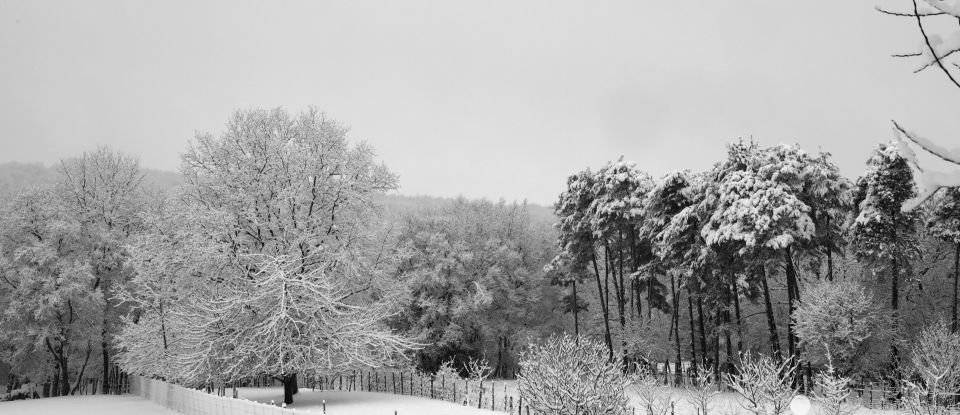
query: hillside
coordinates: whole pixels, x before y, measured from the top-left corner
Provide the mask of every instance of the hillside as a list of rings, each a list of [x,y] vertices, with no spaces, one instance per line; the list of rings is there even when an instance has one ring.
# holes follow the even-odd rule
[[[40,163],[0,162],[0,198],[12,197],[21,189],[28,187],[53,183],[57,176],[57,165],[46,166]],[[457,198],[448,198],[419,195],[413,196],[397,194],[390,194],[382,196],[381,201],[388,211],[395,212],[438,208],[455,202]],[[143,169],[144,175],[144,186],[148,191],[169,190],[181,185],[183,181],[179,173],[152,169]],[[528,211],[534,221],[541,222],[554,223],[556,218],[551,207],[527,203]]]
[[[0,197],[11,197],[21,189],[29,187],[53,183],[57,176],[57,165],[46,166],[40,163],[6,162],[8,163],[0,163]],[[142,169],[144,176],[143,182],[145,189],[152,191],[171,189],[183,183],[179,173],[152,169]]]

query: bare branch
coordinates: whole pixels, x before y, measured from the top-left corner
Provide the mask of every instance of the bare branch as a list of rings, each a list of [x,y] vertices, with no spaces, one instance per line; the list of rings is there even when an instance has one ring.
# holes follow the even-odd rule
[[[928,12],[918,13],[915,11],[914,13],[900,12],[887,10],[877,6],[874,8],[879,12],[883,14],[900,17],[911,17],[909,18],[918,17],[924,17],[933,16],[944,15],[947,13],[936,11],[938,12]]]

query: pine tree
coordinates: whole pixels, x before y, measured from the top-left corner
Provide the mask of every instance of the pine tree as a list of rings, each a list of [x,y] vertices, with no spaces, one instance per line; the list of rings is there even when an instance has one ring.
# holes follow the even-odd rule
[[[960,291],[960,188],[948,188],[946,192],[942,203],[938,206],[928,224],[932,234],[949,243],[954,244],[954,256],[953,261],[954,273],[951,294],[952,299],[951,314],[951,331],[957,333],[960,328],[958,321],[958,291]]]
[[[916,233],[919,217],[919,212],[902,210],[903,203],[916,195],[912,172],[906,159],[902,157],[894,144],[880,144],[867,161],[868,170],[858,180],[854,202],[857,208],[851,225],[851,243],[858,259],[866,262],[876,271],[883,271],[890,279],[890,306],[893,313],[893,327],[896,334],[900,299],[900,281],[905,270],[910,269],[910,260],[916,257],[918,244]],[[895,342],[891,347],[891,362],[895,367],[899,361],[899,352]]]

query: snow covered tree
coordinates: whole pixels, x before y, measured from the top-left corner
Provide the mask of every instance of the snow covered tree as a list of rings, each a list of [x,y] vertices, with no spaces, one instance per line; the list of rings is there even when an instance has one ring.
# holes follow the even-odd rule
[[[709,181],[706,174],[683,173],[670,173],[651,191],[647,206],[648,216],[643,228],[648,232],[655,232],[661,221],[666,221],[653,239],[656,254],[665,266],[681,271],[681,281],[688,294],[688,310],[691,339],[692,362],[696,365],[696,330],[694,322],[693,298],[696,294],[701,355],[700,362],[707,359],[706,323],[703,308],[703,298],[706,285],[705,278],[711,267],[706,254],[707,246],[700,232],[712,208],[703,199]]]
[[[960,188],[952,188],[947,190],[942,203],[937,207],[928,223],[932,234],[949,243],[953,244],[954,250],[953,266],[954,270],[952,293],[951,322],[951,329],[955,334],[960,328],[960,323],[958,323],[958,291],[960,291]]]
[[[118,309],[113,294],[130,277],[131,269],[124,266],[128,256],[125,246],[131,236],[140,230],[139,217],[143,200],[141,186],[143,175],[135,158],[105,147],[101,147],[91,152],[86,152],[77,158],[62,160],[59,167],[56,188],[67,202],[65,208],[80,224],[95,280],[94,285],[104,299],[102,316],[100,345],[101,359],[102,393],[110,393],[109,372],[113,338],[118,329],[119,318],[123,311]]]
[[[831,281],[823,280],[807,287],[803,290],[804,298],[800,302],[793,316],[795,327],[807,360],[815,364],[826,364],[843,376],[854,374],[864,374],[872,369],[863,365],[870,352],[883,342],[889,331],[889,324],[886,314],[876,302],[871,294],[853,279]]]
[[[909,270],[911,261],[917,254],[918,244],[916,233],[919,217],[918,212],[902,210],[903,203],[916,195],[911,169],[894,144],[880,144],[867,161],[868,169],[857,181],[857,192],[854,200],[857,208],[850,227],[852,245],[858,259],[864,261],[876,271],[884,271],[891,280],[890,300],[894,326],[896,329],[900,304],[900,280],[904,270]],[[893,363],[897,364],[898,352],[895,343],[891,348]]]
[[[676,372],[681,373],[680,313],[681,309],[679,290],[683,287],[687,289],[690,325],[691,357],[694,372],[697,372],[696,337],[693,320],[692,295],[695,282],[694,267],[687,263],[688,248],[680,248],[681,241],[671,238],[667,230],[673,218],[697,202],[689,178],[690,172],[675,171],[666,175],[648,192],[644,205],[644,219],[639,231],[640,238],[650,242],[656,256],[655,265],[665,272],[669,272],[671,280],[672,329],[675,342],[675,352]],[[680,235],[699,239],[696,233],[687,232]],[[687,240],[683,242],[694,243],[698,242]]]
[[[614,355],[613,345],[609,321],[610,317],[609,302],[609,289],[605,290],[604,282],[601,276],[594,241],[593,231],[590,220],[589,209],[596,197],[594,191],[596,175],[588,169],[567,177],[567,189],[562,192],[554,206],[554,210],[559,220],[558,225],[558,243],[561,253],[565,253],[573,266],[592,267],[603,318],[605,342],[608,349],[608,359],[612,360]]]
[[[336,372],[354,366],[376,367],[385,364],[413,344],[384,326],[384,320],[393,313],[399,287],[388,276],[388,266],[396,260],[373,231],[377,216],[374,196],[396,188],[396,177],[374,159],[372,148],[364,144],[350,145],[346,139],[346,129],[312,109],[293,118],[283,109],[236,111],[222,135],[199,134],[183,157],[182,172],[187,183],[181,197],[189,210],[197,215],[197,232],[210,237],[217,253],[194,277],[201,280],[171,315],[181,319],[179,337],[185,352],[176,358],[190,370],[183,375],[192,383],[223,382],[264,374],[278,377],[285,384],[285,403],[292,403],[298,373]],[[147,306],[134,310],[149,321],[158,322],[159,307]],[[163,278],[170,272],[160,267],[154,277]]]
[[[157,377],[172,382],[191,384],[197,381],[185,375],[191,370],[192,361],[186,357],[192,353],[187,348],[185,333],[190,323],[198,321],[188,313],[186,308],[193,296],[205,289],[208,283],[224,279],[223,271],[229,272],[231,266],[215,236],[202,231],[212,228],[212,224],[201,224],[207,217],[176,198],[158,200],[143,213],[144,226],[149,230],[132,239],[129,246],[130,264],[136,271],[129,282],[116,291],[120,305],[132,307],[133,312],[122,317],[121,329],[115,339],[119,350],[118,363],[131,373]]]
[[[820,260],[826,256],[827,280],[834,280],[834,255],[842,255],[848,241],[844,238],[846,220],[853,208],[853,183],[840,174],[838,166],[832,162],[830,153],[822,152],[817,155],[809,155],[804,158],[799,176],[799,198],[811,208],[810,216],[815,226],[815,233],[805,249],[808,256],[815,260],[814,269],[819,278]]]
[[[443,362],[453,358],[460,368],[471,358],[488,357],[493,364],[496,376],[510,375],[516,367],[516,350],[526,336],[541,334],[534,330],[555,314],[541,312],[544,308],[542,291],[549,283],[544,277],[543,263],[554,254],[553,238],[546,237],[551,224],[532,220],[528,205],[517,203],[474,201],[459,198],[439,207],[404,213],[400,221],[397,239],[403,253],[396,274],[405,281],[409,296],[405,299],[403,311],[391,321],[392,326],[409,333],[426,346],[418,352],[416,364],[424,371],[433,371]]]
[[[783,145],[764,150],[752,142],[731,144],[727,160],[715,168],[716,184],[708,191],[707,200],[715,200],[716,207],[701,233],[713,251],[730,259],[722,262],[734,264],[733,259],[748,258],[763,262],[781,263],[785,265],[791,314],[794,308],[793,300],[799,297],[797,274],[794,263],[794,248],[812,239],[815,229],[810,206],[802,201],[800,192],[804,180],[802,173],[808,160],[805,153],[795,147]],[[788,338],[790,356],[796,355],[792,326]],[[765,277],[762,282],[765,299],[769,298],[769,289],[765,287]],[[772,322],[771,310],[768,306],[768,320]],[[769,324],[771,333],[775,332],[775,325]],[[774,345],[774,355],[779,351]]]
[[[64,200],[52,188],[35,188],[21,192],[0,216],[0,228],[3,238],[0,250],[0,280],[4,285],[0,294],[6,293],[8,301],[0,301],[0,349],[9,351],[2,360],[12,363],[14,369],[38,383],[51,382],[54,395],[66,395],[77,391],[94,348],[94,341],[99,339],[104,300],[101,292],[96,289],[96,279],[92,271],[82,225],[65,208]],[[53,376],[49,376],[47,362],[51,362],[56,369]],[[76,380],[71,387],[71,378]]]
[[[670,311],[666,287],[656,278],[666,272],[650,263],[654,259],[651,240],[639,233],[644,221],[644,199],[654,184],[649,175],[641,171],[634,163],[620,160],[605,165],[595,173],[592,193],[594,197],[588,209],[588,213],[595,246],[602,260],[605,280],[613,283],[613,296],[618,313],[622,339],[622,348],[625,354],[628,348],[626,332],[627,313],[632,311],[635,302],[638,314],[642,312],[642,298],[644,293],[647,301],[647,321],[651,318],[652,310]],[[609,289],[605,287],[606,295],[609,295]]]

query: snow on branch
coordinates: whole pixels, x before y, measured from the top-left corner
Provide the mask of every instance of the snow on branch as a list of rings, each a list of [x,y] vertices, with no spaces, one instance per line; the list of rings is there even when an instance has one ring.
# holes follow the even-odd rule
[[[919,171],[920,175],[916,180],[919,190],[918,195],[904,203],[902,211],[909,211],[914,209],[934,194],[941,188],[948,187],[960,187],[960,169],[949,172],[933,171],[920,166],[915,153],[905,141],[904,137],[921,147],[925,151],[947,162],[960,166],[960,148],[951,150],[942,147],[930,140],[906,130],[894,121],[894,134],[899,153],[914,167]]]
[[[960,19],[960,0],[925,0],[926,4],[935,9],[940,13],[949,15]]]
[[[953,75],[943,64],[941,56],[937,52],[934,43],[941,44],[939,36],[932,38],[926,33],[916,0],[913,0],[914,15],[920,32],[929,51],[932,59],[954,85],[960,88],[960,83],[955,79]],[[953,38],[951,37],[951,43]]]

